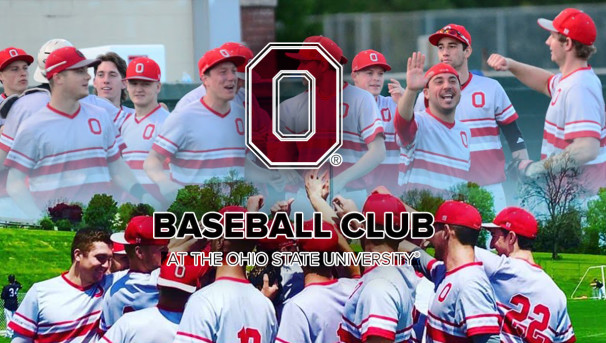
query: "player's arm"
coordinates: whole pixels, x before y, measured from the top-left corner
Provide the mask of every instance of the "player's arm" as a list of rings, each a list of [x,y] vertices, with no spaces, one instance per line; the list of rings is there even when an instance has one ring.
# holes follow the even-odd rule
[[[163,196],[170,202],[174,201],[178,191],[181,187],[170,179],[169,175],[165,172],[163,164],[165,159],[163,155],[152,149],[149,153],[144,163],[143,167],[148,177],[158,185]]]
[[[549,168],[556,173],[564,167],[571,167],[570,161],[574,166],[579,167],[590,161],[594,160],[598,155],[600,147],[600,143],[598,139],[591,137],[580,137],[573,140],[573,141],[562,153],[554,155],[540,161],[531,163],[526,169],[525,175],[529,177],[533,177],[544,172]]]
[[[112,181],[122,189],[127,192],[140,201],[148,204],[155,208],[159,208],[160,206],[157,201],[153,198],[137,180],[131,169],[128,166],[121,157],[107,164],[111,175]]]
[[[39,218],[42,212],[41,209],[37,207],[35,200],[26,182],[27,174],[16,168],[10,168],[7,178],[7,184],[6,186],[7,192],[13,199],[19,208],[30,218]]]
[[[334,193],[338,193],[349,182],[360,178],[367,174],[375,168],[385,159],[386,151],[383,134],[379,134],[367,145],[368,150],[356,163],[340,174],[333,178],[333,183]]]
[[[423,68],[425,57],[421,52],[414,52],[412,56],[408,58],[407,62],[406,81],[406,87],[398,102],[397,110],[401,118],[408,122],[410,122],[413,118],[415,100],[419,91],[423,90],[428,80],[424,77]]]
[[[528,160],[529,157],[525,142],[522,135],[521,131],[518,125],[516,120],[515,120],[508,124],[503,124],[499,123],[499,126],[508,143],[512,155],[512,159],[517,160]]]
[[[497,71],[510,71],[516,78],[529,87],[548,96],[550,96],[548,85],[548,81],[553,75],[553,74],[544,69],[516,61],[498,54],[492,54],[487,61],[488,65]]]

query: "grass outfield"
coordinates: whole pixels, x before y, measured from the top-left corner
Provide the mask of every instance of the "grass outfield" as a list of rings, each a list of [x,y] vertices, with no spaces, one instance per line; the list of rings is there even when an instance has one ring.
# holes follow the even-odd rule
[[[70,265],[69,252],[74,232],[65,232],[13,229],[0,229],[0,284],[5,285],[8,274],[13,273],[23,285],[25,290],[29,289],[33,283],[53,277],[68,269]],[[561,254],[561,259],[557,261],[551,260],[551,253],[534,253],[537,262],[555,281],[565,293],[569,297],[588,267],[596,265],[606,265],[606,255]],[[588,300],[572,300],[568,299],[568,308],[576,334],[579,342],[606,343],[606,301]],[[575,296],[591,296],[590,280],[599,275],[595,272],[586,277]],[[0,343],[10,342],[7,338],[0,338]]]

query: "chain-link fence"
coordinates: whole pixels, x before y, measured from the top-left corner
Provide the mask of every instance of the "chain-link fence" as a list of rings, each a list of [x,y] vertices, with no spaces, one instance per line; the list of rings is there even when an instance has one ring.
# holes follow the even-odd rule
[[[428,55],[428,65],[437,61],[436,50],[431,48],[427,40],[427,36],[449,23],[463,24],[471,34],[473,51],[469,61],[471,69],[487,69],[484,62],[491,53],[498,53],[545,68],[558,68],[550,59],[549,48],[543,44],[549,34],[537,25],[537,18],[553,19],[566,5],[556,6],[496,8],[445,10],[398,13],[360,13],[325,15],[314,19],[323,22],[323,33],[337,42],[350,60],[361,50],[374,49],[383,53],[395,71],[405,71],[405,59],[418,49]],[[599,56],[606,52],[606,40],[599,38],[606,30],[606,4],[575,4],[574,7],[581,9],[588,13],[596,23],[598,34],[598,39],[595,44],[599,52]],[[592,58],[591,63],[594,68],[606,68],[606,58]],[[346,69],[351,67],[350,63]]]

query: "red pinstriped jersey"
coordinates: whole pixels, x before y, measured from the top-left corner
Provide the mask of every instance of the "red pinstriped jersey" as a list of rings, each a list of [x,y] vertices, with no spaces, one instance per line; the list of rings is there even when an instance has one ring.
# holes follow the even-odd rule
[[[255,343],[274,343],[278,326],[273,306],[270,300],[246,280],[227,277],[219,277],[212,284],[202,288],[192,295],[186,305],[174,343],[210,343],[214,342]]]
[[[476,260],[483,262],[484,269],[495,292],[499,312],[503,319],[501,330],[501,342],[510,343],[541,342],[572,342],[576,340],[566,305],[566,297],[551,278],[538,265],[532,264],[525,260],[503,256],[498,256],[484,249],[476,247],[475,252]]]
[[[338,333],[340,342],[351,343],[364,342],[371,336],[381,337],[396,342],[408,341],[411,337],[413,322],[413,309],[416,285],[418,281],[412,266],[378,266],[367,269],[346,303]]]
[[[333,343],[338,341],[337,332],[346,302],[357,284],[358,280],[345,278],[341,278],[322,283],[314,283],[306,285],[304,289],[285,304],[282,315],[276,342],[283,343]]]
[[[102,298],[116,275],[108,275],[104,277],[103,281],[85,288],[80,287],[67,280],[65,273],[60,276],[34,284],[27,293],[8,326],[20,335],[29,338],[38,343],[51,343],[66,342],[73,343],[96,342],[97,336],[97,328],[101,314]]]
[[[233,103],[230,104],[231,108],[227,113],[218,113],[209,107],[200,99],[172,113],[165,121],[152,147],[158,153],[171,159],[170,164],[171,179],[181,184],[202,184],[213,177],[224,177],[232,170],[236,172],[236,177],[244,178],[244,168],[246,151],[245,140],[244,108]]]
[[[120,128],[120,133],[127,147],[122,152],[122,157],[131,169],[139,182],[142,184],[153,184],[153,182],[147,175],[143,169],[143,164],[164,122],[170,113],[159,105],[149,113],[141,117],[137,117],[134,112],[127,114]]]
[[[29,176],[29,189],[42,206],[51,200],[66,199],[87,203],[94,194],[106,192],[112,179],[107,165],[120,158],[119,135],[108,116],[99,114],[105,110],[81,102],[79,109],[73,114],[62,113],[48,105],[28,118],[21,124],[5,162],[6,166],[18,169]]]
[[[590,137],[600,140],[600,145],[598,157],[584,164],[580,178],[585,182],[585,186],[594,193],[601,187],[606,187],[606,140],[605,106],[601,83],[591,67],[577,69],[566,76],[559,74],[552,76],[548,82],[548,90],[551,96],[551,100],[546,114],[541,155],[541,159],[560,153],[577,138]]]
[[[442,280],[437,285],[435,295],[428,311],[426,325],[426,343],[473,343],[472,335],[500,334],[500,318],[497,308],[493,289],[485,273],[481,262],[473,262],[461,266],[446,273],[442,263],[433,263],[428,268],[434,281]]]
[[[469,141],[470,131],[466,125],[457,120],[453,123],[446,123],[432,114],[427,109],[423,112],[416,112],[412,120],[406,121],[396,112],[395,124],[401,149],[400,154],[399,184],[403,186],[404,190],[419,189],[426,189],[438,193],[443,192],[460,183],[467,181],[470,159]]]

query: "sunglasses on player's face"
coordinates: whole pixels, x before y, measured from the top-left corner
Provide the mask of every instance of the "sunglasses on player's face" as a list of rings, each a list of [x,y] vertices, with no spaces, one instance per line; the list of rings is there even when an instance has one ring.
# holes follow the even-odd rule
[[[470,45],[468,39],[459,31],[449,27],[447,27],[439,30],[435,33],[442,34],[452,35],[456,36],[461,39],[467,43],[467,45]]]

